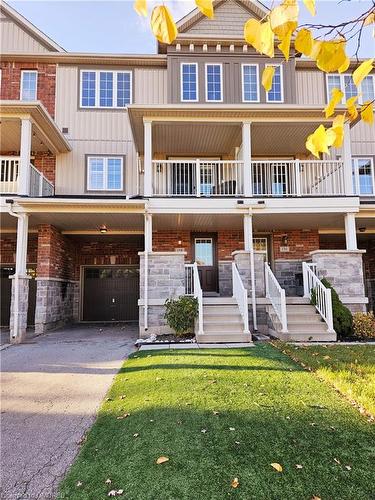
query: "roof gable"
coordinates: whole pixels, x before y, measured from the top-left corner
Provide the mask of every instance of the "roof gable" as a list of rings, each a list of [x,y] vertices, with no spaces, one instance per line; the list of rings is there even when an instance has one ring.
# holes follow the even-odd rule
[[[205,16],[197,9],[195,9],[179,21],[177,25],[179,33],[195,37],[204,36],[217,36],[239,38],[243,38],[243,31],[244,25],[251,16],[260,19],[268,13],[268,8],[256,0],[214,0],[214,18],[210,19]]]
[[[0,9],[0,13],[1,49],[3,53],[7,53],[23,52],[27,53],[34,52],[65,52],[65,50],[31,23],[14,9],[1,0]]]

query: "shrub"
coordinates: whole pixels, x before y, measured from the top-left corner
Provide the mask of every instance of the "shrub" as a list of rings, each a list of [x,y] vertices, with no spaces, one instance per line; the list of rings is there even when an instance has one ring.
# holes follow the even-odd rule
[[[366,313],[358,312],[353,315],[353,322],[354,336],[360,337],[375,338],[375,316],[373,312]]]
[[[166,310],[164,316],[169,326],[175,331],[177,336],[181,336],[187,333],[192,333],[194,330],[194,322],[198,314],[198,301],[196,298],[188,296],[182,296],[177,299],[166,299],[165,306]]]

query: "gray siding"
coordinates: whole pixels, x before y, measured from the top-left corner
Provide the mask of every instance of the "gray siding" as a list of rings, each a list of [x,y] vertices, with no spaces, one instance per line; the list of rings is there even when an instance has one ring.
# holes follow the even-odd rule
[[[0,45],[2,53],[11,53],[15,52],[36,53],[47,52],[50,50],[28,32],[27,32],[11,19],[2,13],[0,21]]]

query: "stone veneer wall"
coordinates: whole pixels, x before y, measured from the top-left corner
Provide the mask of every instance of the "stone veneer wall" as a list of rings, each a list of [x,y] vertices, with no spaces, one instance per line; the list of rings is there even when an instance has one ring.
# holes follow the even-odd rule
[[[321,278],[326,278],[333,286],[341,298],[348,298],[349,302],[345,301],[345,305],[353,312],[366,311],[366,301],[363,274],[363,255],[366,250],[357,250],[353,251],[345,250],[318,250],[311,253],[313,263],[316,263],[318,276]],[[349,300],[354,300],[351,304]]]
[[[17,343],[23,342],[26,338],[28,307],[29,283],[29,277],[19,277],[18,280],[19,286],[18,322],[18,334],[17,338],[11,340],[12,342]],[[14,312],[15,290],[15,284],[16,280],[15,277],[12,277],[12,281],[10,319],[10,337],[12,337],[14,333],[14,327],[15,317]]]
[[[140,294],[139,321],[139,329],[141,338],[146,338],[153,334],[157,334],[173,333],[164,320],[164,303],[167,298],[176,298],[185,294],[185,252],[153,252],[148,254],[148,328],[145,332],[143,300],[145,296],[145,256],[144,252],[140,252]]]
[[[284,288],[287,296],[303,296],[302,266],[302,260],[297,260],[281,259],[279,260],[275,260],[274,265],[274,273],[281,287]],[[298,274],[302,282],[298,283],[296,277]]]

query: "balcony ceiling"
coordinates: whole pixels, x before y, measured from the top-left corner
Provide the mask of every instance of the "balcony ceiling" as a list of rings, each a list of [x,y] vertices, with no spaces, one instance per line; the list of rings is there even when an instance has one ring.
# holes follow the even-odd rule
[[[1,149],[4,152],[14,152],[19,154],[20,149],[21,135],[21,121],[18,119],[2,119],[0,123]],[[36,126],[33,127],[32,144],[31,148],[32,152],[48,152],[49,150],[48,146],[43,142],[43,137],[40,133]]]

